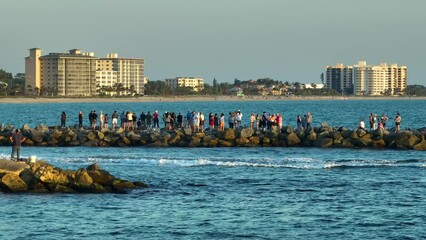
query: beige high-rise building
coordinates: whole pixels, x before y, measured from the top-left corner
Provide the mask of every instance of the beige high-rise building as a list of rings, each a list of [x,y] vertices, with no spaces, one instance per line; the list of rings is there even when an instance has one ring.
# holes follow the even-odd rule
[[[195,91],[197,92],[203,90],[204,88],[204,80],[203,78],[187,77],[175,77],[177,78],[170,79],[166,79],[165,81],[166,85],[172,88],[173,90],[179,87],[187,87],[191,88]]]
[[[118,58],[118,54],[108,54],[107,58],[96,58],[93,53],[86,53],[76,49],[70,50],[69,53],[51,53],[41,57],[41,50],[37,48],[30,49],[30,56],[26,58],[25,62],[26,82],[26,93],[34,95],[40,94],[44,95],[61,96],[94,96],[100,94],[104,94],[113,95],[117,93],[122,94],[144,94],[144,59]]]
[[[41,49],[37,48],[34,48],[30,49],[30,56],[25,58],[25,94],[32,95],[36,95],[38,91],[41,87],[40,62],[41,53]]]
[[[374,96],[381,95],[385,95],[404,94],[406,90],[407,82],[407,66],[399,66],[396,64],[388,65],[384,63],[375,66],[367,65],[365,61],[361,61],[356,65],[354,67],[355,95],[370,95]]]
[[[91,96],[96,95],[96,58],[93,53],[84,53],[77,49],[69,50],[69,53],[53,53],[40,57],[41,65],[40,63],[41,71],[41,83],[43,91],[46,90],[50,94],[60,96]]]

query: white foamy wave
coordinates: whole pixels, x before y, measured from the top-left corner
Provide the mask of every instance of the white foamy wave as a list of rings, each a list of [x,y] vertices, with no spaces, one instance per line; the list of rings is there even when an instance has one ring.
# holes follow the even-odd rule
[[[306,164],[307,161],[297,161],[294,157],[291,161],[283,160],[279,161],[275,160],[273,161],[269,159],[265,159],[256,161],[229,161],[213,160],[201,158],[199,159],[188,160],[166,159],[161,159],[157,162],[161,165],[175,165],[183,167],[208,166],[233,167],[251,167],[274,168],[294,168],[307,169],[318,168],[313,164]]]

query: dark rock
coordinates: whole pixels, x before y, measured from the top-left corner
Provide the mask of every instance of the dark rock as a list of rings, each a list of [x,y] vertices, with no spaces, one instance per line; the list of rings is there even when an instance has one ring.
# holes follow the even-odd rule
[[[128,181],[122,180],[117,179],[112,182],[112,187],[114,192],[121,193],[126,193],[128,189],[129,190],[134,189],[136,187],[133,183]]]
[[[100,170],[99,164],[98,166],[95,162],[94,164],[90,165],[86,168],[86,170],[91,171],[96,171]]]
[[[286,145],[291,146],[297,145],[301,142],[299,138],[296,133],[293,132],[291,133],[287,136],[286,143]]]
[[[139,181],[135,181],[134,183],[133,181],[133,185],[136,187],[141,188],[149,188],[149,185],[145,183]]]
[[[425,151],[426,149],[426,141],[424,138],[423,140],[414,146],[413,149],[421,151]]]
[[[319,144],[319,145],[321,148],[325,148],[332,147],[333,145],[333,139],[331,138],[325,138],[323,139],[319,139],[317,140]]]

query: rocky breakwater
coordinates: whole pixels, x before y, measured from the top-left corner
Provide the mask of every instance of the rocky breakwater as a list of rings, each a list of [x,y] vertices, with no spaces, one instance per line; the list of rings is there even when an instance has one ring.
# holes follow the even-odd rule
[[[0,191],[8,193],[18,193],[22,192],[39,193],[127,193],[129,190],[140,187],[145,188],[149,186],[141,182],[132,182],[120,179],[112,175],[108,172],[100,169],[98,165],[94,164],[76,171],[68,170],[63,170],[53,166],[44,161],[38,161],[34,163],[17,162],[8,160],[0,160]]]
[[[28,146],[82,146],[105,147],[132,147],[137,146],[160,147],[310,147],[333,148],[374,148],[426,150],[426,128],[414,130],[405,130],[398,133],[382,129],[372,131],[347,129],[343,127],[331,127],[326,122],[318,126],[302,130],[295,129],[291,126],[286,126],[281,129],[274,127],[270,130],[256,131],[250,128],[244,128],[236,130],[227,128],[223,132],[216,129],[203,132],[194,132],[189,129],[178,129],[171,131],[161,130],[137,130],[125,131],[121,128],[115,130],[107,129],[95,130],[79,128],[64,128],[40,126],[33,128],[24,125],[21,129],[23,134],[28,139],[22,144]],[[12,133],[12,128],[0,129],[0,145],[10,145],[8,137]]]

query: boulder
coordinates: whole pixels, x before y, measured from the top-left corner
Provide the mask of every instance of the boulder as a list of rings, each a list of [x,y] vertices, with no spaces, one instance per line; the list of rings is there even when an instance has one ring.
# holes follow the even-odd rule
[[[191,129],[189,128],[185,128],[184,130],[184,134],[188,136],[192,136],[192,132],[193,133]]]
[[[95,164],[90,165],[87,167],[86,168],[87,171],[96,171],[100,170],[100,168],[98,164],[94,163]]]
[[[63,185],[67,185],[69,184],[69,180],[66,174],[63,174],[61,169],[57,168],[56,168],[51,165],[45,164],[47,165],[40,165],[34,172],[35,176],[43,183],[48,184],[54,184],[54,185],[58,184]]]
[[[414,146],[413,149],[421,151],[426,151],[426,140],[423,139],[423,140]]]
[[[132,144],[131,140],[126,137],[124,137],[121,139],[127,146],[128,144],[128,146]]]
[[[126,190],[134,189],[136,186],[131,182],[123,180],[114,180],[112,184],[113,190],[114,192],[121,193],[125,193],[128,191]]]
[[[286,143],[286,145],[291,146],[298,145],[301,141],[297,135],[297,134],[293,132],[291,133],[287,136]]]
[[[327,148],[332,147],[334,142],[332,138],[325,138],[321,139],[316,140],[318,141],[318,145],[322,148]]]
[[[29,167],[26,163],[0,159],[0,174],[14,173],[19,175],[21,172]]]
[[[86,135],[86,136],[89,140],[90,141],[96,141],[98,140],[97,133],[96,135],[93,131],[89,131]]]
[[[88,173],[87,170],[79,170],[77,174],[76,172],[76,178],[74,183],[77,188],[83,190],[88,189],[93,182],[93,180]]]
[[[242,138],[237,138],[235,141],[236,145],[239,146],[243,146],[249,143],[250,141],[249,139],[245,138],[240,137]]]
[[[233,147],[234,144],[231,142],[224,140],[219,140],[219,142],[220,146],[227,147]]]
[[[86,142],[82,145],[84,146],[89,147],[98,147],[99,145],[99,141],[97,140],[93,140],[91,141]]]
[[[145,183],[139,181],[135,181],[134,183],[133,181],[133,185],[136,187],[143,188],[149,188],[149,185]]]
[[[70,188],[66,186],[60,185],[58,184],[57,186],[56,184],[52,191],[56,193],[76,193],[76,191],[71,188]]]
[[[89,175],[93,182],[99,184],[103,186],[111,186],[112,183],[116,178],[108,172],[103,170],[91,170],[86,172]]]
[[[384,140],[382,139],[378,140],[373,140],[372,145],[374,148],[385,148],[386,146],[386,144]]]
[[[228,129],[225,129],[224,138],[223,136],[224,140],[231,140],[235,139],[235,133],[234,129],[230,128],[226,128]]]
[[[39,130],[32,129],[31,132],[31,140],[36,143],[39,143],[43,142],[45,136],[43,132]]]
[[[56,139],[56,140],[60,139],[61,135],[62,137],[63,132],[56,129],[50,134],[50,137]]]
[[[255,136],[254,136],[250,138],[250,142],[254,144],[255,145],[259,145],[260,141],[259,137]]]
[[[251,128],[245,128],[241,130],[240,134],[240,138],[249,138],[254,134],[254,130]]]
[[[103,138],[104,140],[105,134],[103,132],[99,131],[97,133],[98,138],[102,140]]]
[[[291,126],[286,126],[283,130],[285,133],[290,134],[294,132],[294,128]]]
[[[9,173],[5,175],[0,179],[0,187],[6,192],[13,192],[11,193],[23,192],[28,191],[28,187],[27,185],[17,174],[13,173]]]
[[[314,132],[310,133],[309,134],[307,137],[308,140],[311,141],[316,141],[317,139],[317,134]]]
[[[141,140],[142,139],[141,135],[137,134],[132,131],[133,132],[129,132],[126,136],[129,140],[134,141],[136,142]]]

